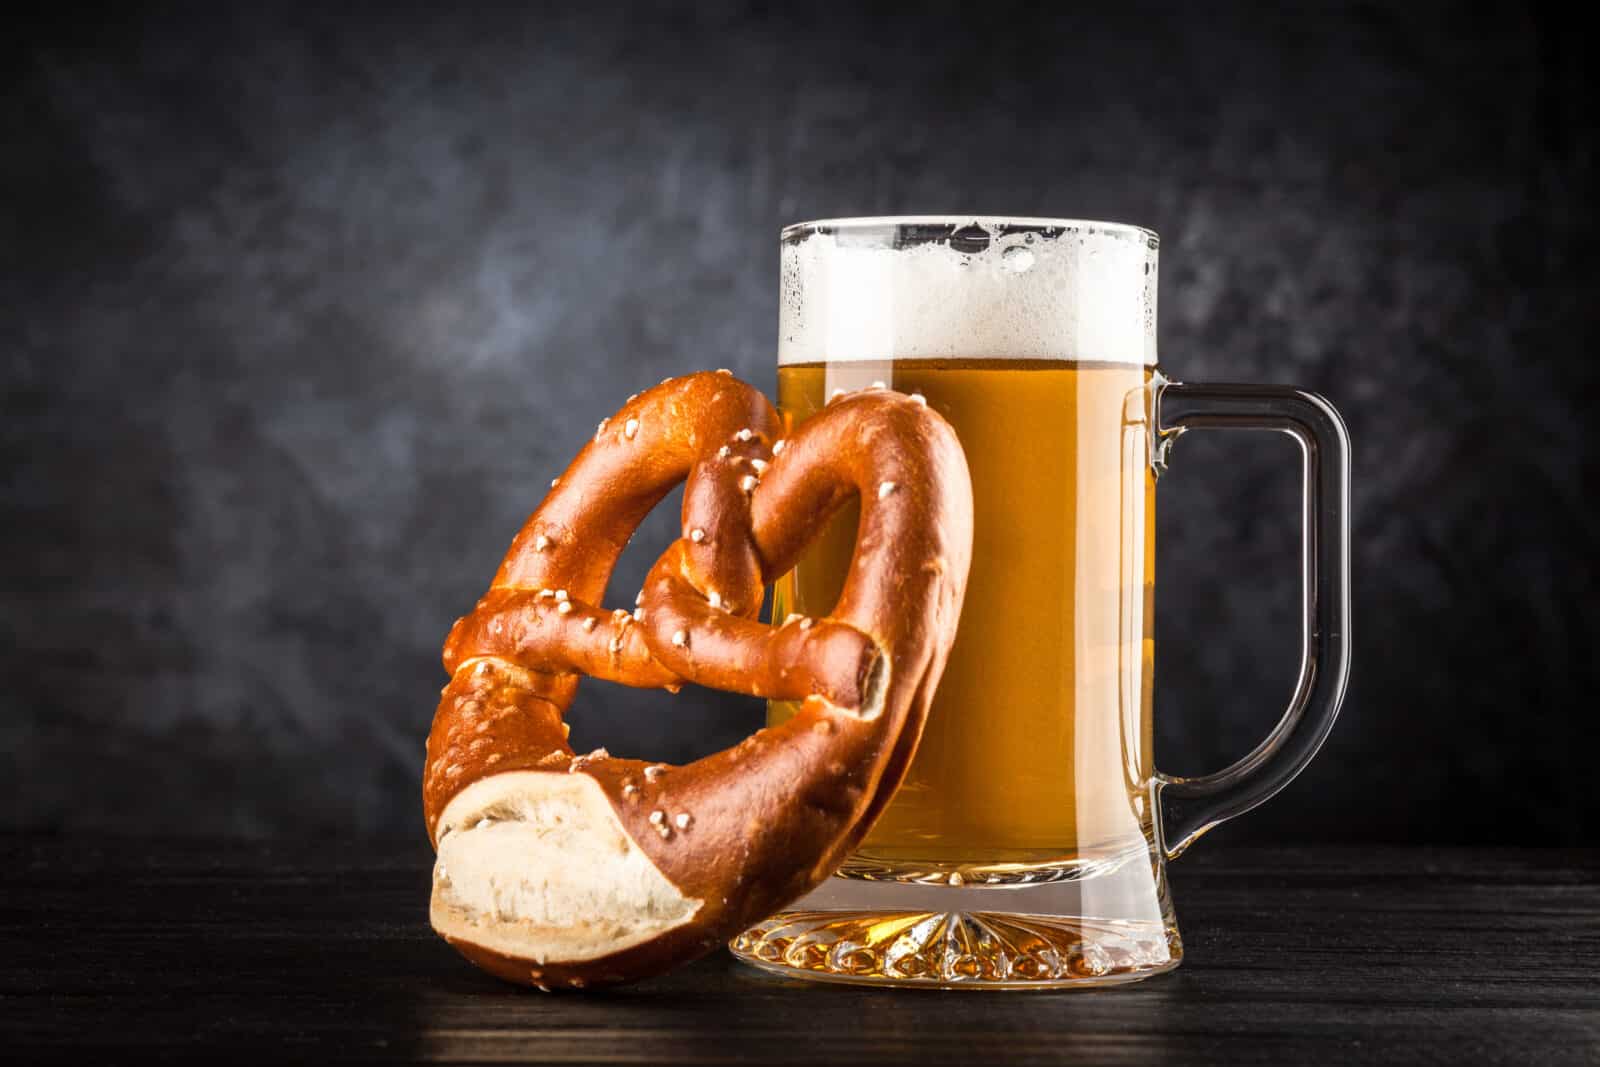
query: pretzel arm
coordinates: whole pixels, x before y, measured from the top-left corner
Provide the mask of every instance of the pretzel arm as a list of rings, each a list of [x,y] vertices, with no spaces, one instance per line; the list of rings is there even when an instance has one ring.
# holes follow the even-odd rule
[[[883,654],[870,637],[843,621],[795,617],[776,627],[708,605],[706,595],[688,580],[684,543],[679,541],[661,557],[646,580],[645,603],[650,604],[645,633],[655,635],[656,655],[666,668],[699,685],[771,699],[801,700],[818,695],[835,707],[859,712],[864,702],[863,692]]]
[[[453,673],[461,662],[474,657],[493,656],[528,670],[551,674],[579,674],[640,688],[674,687],[682,680],[652,657],[634,615],[624,610],[604,611],[572,600],[567,590],[536,590],[497,588],[489,591],[471,615],[459,621],[446,641],[445,666]]]

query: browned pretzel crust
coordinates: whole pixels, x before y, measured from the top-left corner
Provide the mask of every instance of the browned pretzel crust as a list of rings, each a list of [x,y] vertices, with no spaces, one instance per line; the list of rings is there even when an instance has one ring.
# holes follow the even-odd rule
[[[573,987],[641,978],[695,957],[814,887],[857,845],[905,772],[954,637],[970,560],[971,489],[964,457],[950,426],[918,398],[877,388],[845,397],[786,437],[769,402],[755,389],[720,371],[673,379],[632,399],[600,428],[518,534],[486,597],[451,630],[443,658],[452,675],[434,720],[424,781],[425,818],[438,851],[432,909],[434,927],[475,963],[514,982]],[[682,768],[571,751],[562,718],[582,673],[635,686],[676,688],[683,680],[755,696],[805,701],[795,718]],[[853,496],[862,501],[857,547],[839,603],[827,618],[758,622],[764,585],[788,570],[834,510]],[[634,613],[597,604],[623,546],[650,508],[686,477],[682,535],[652,567]]]

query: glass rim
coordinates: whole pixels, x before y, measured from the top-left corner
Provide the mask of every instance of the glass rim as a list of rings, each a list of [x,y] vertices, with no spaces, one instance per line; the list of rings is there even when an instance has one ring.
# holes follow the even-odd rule
[[[910,226],[948,228],[952,234],[974,225],[986,230],[1022,232],[1048,230],[1094,232],[1120,237],[1138,237],[1154,248],[1159,248],[1160,236],[1156,231],[1134,224],[1088,219],[995,215],[902,215],[825,218],[787,224],[780,231],[780,243],[788,243],[809,235]]]

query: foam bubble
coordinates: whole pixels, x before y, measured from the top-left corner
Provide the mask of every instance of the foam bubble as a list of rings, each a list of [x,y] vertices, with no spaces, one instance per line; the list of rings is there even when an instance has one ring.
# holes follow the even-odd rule
[[[987,218],[888,218],[809,223],[786,229],[782,246],[779,364],[919,358],[1049,359],[1155,364],[1158,242],[1154,234],[1136,227],[1078,221]]]

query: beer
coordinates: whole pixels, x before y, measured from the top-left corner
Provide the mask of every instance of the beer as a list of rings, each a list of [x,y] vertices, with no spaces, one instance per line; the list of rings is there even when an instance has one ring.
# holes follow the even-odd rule
[[[1152,821],[1151,705],[1154,476],[1149,462],[1148,401],[1152,368],[1140,363],[1106,363],[1036,358],[990,358],[974,355],[782,363],[778,372],[779,409],[790,428],[821,411],[834,391],[865,388],[878,381],[900,392],[922,394],[955,428],[968,460],[974,492],[973,559],[960,628],[917,752],[901,787],[844,873],[917,880],[953,871],[1006,881],[1004,874],[1062,865],[1079,867],[1146,848]],[[775,590],[774,614],[826,615],[838,597],[853,549],[857,512],[853,506],[836,516]],[[772,722],[793,714],[794,704],[771,702]]]
[[[1155,371],[1159,237],[1141,227],[1081,220],[958,215],[818,220],[786,227],[780,239],[778,406],[791,427],[817,414],[836,392],[883,386],[920,394],[953,425],[965,451],[974,493],[974,550],[960,625],[914,757],[859,849],[832,878],[730,942],[735,957],[782,976],[866,984],[956,988],[1065,988],[1131,981],[1177,967],[1184,953],[1166,881],[1166,863],[1208,828],[1253,807],[1288,782],[1313,755],[1341,705],[1348,664],[1348,438],[1327,401],[1286,387],[1166,383]],[[1154,495],[1157,408],[1172,428],[1234,427],[1291,431],[1306,448],[1306,647],[1297,694],[1274,732],[1238,765],[1198,779],[1168,780],[1154,771],[1151,747]],[[845,580],[858,515],[838,514],[775,588],[775,614],[827,615]],[[772,702],[771,718],[793,714],[794,706]]]

